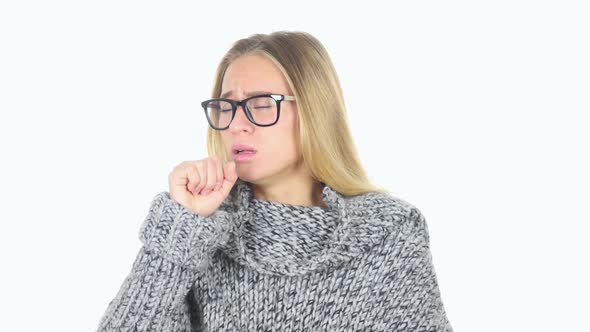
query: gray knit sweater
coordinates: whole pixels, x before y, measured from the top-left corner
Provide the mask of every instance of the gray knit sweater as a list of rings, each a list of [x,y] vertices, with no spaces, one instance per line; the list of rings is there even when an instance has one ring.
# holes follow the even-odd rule
[[[323,183],[323,197],[328,207],[291,205],[254,198],[249,184],[238,179],[231,192],[215,213],[207,217],[200,216],[171,199],[167,191],[156,194],[140,230],[141,247],[128,276],[100,319],[98,331],[442,331],[451,332],[452,328],[444,309],[431,256],[427,225],[421,212],[409,203],[392,195],[375,192],[354,196],[345,196]]]

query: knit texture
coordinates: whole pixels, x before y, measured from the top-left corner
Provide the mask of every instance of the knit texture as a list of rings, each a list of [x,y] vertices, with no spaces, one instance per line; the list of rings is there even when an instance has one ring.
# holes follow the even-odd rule
[[[202,217],[174,201],[166,190],[156,195],[139,232],[142,245],[128,276],[100,319],[98,331],[440,331],[453,332],[445,312],[430,252],[428,228],[423,214],[413,205],[392,195],[376,192],[346,197],[324,183],[322,194],[327,207],[293,205],[254,198],[249,184],[238,179],[231,192],[215,213],[207,217]]]

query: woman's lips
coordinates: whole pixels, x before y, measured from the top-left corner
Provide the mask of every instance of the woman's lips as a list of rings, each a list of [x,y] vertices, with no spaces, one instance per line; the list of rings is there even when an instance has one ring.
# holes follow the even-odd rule
[[[233,159],[237,162],[244,162],[252,160],[255,157],[256,153],[255,151],[244,151],[246,152],[238,153],[233,153]]]
[[[233,144],[232,147],[232,152],[235,152],[239,150],[247,150],[256,151],[256,149],[252,146],[244,144]]]

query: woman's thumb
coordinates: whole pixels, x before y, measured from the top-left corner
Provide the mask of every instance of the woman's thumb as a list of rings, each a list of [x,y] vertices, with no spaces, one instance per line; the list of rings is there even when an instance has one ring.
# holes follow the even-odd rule
[[[232,188],[238,177],[237,174],[236,169],[236,165],[235,161],[232,160],[223,166],[224,177],[221,190],[223,192],[224,196],[227,196]]]

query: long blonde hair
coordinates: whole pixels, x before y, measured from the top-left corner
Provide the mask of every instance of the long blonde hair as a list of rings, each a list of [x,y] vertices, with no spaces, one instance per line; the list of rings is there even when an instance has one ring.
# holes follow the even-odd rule
[[[347,116],[340,84],[334,67],[326,50],[318,40],[308,33],[296,31],[276,31],[269,34],[255,34],[236,41],[222,59],[216,70],[211,98],[220,98],[223,78],[228,67],[237,57],[247,54],[259,54],[269,59],[280,69],[287,81],[295,97],[300,122],[299,142],[303,156],[303,161],[310,171],[314,179],[329,185],[337,191],[347,196],[363,194],[375,191],[385,193],[389,191],[370,182],[360,162],[347,122]],[[207,145],[209,156],[218,155],[225,163],[231,160],[224,148],[220,133],[208,126]]]

